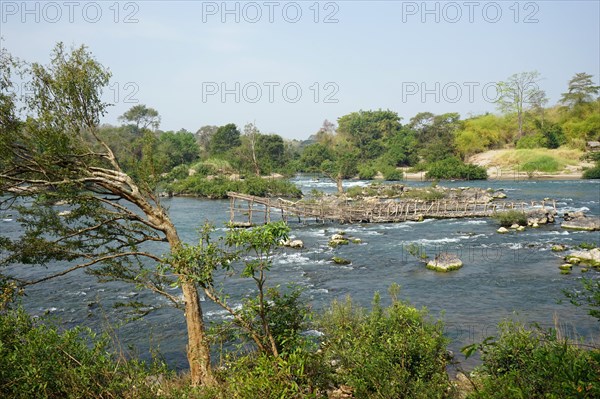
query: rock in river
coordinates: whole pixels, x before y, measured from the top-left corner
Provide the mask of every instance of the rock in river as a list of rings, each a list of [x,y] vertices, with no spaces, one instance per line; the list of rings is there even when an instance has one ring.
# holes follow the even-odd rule
[[[463,266],[463,262],[459,259],[457,255],[453,253],[443,252],[435,256],[435,258],[427,263],[427,268],[436,271],[445,272],[459,269]]]
[[[566,220],[561,224],[561,228],[578,230],[593,231],[600,230],[600,217],[589,217],[582,216]]]

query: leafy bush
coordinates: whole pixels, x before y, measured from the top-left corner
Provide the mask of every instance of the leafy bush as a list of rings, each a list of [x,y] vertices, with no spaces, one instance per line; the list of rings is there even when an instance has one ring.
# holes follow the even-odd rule
[[[552,157],[547,155],[543,155],[523,164],[520,168],[524,171],[530,172],[537,171],[550,173],[559,171],[560,165],[558,161]]]
[[[299,198],[302,194],[300,189],[287,180],[277,179],[266,179],[254,177],[241,180],[233,180],[223,177],[219,177],[212,179],[208,179],[195,175],[170,185],[170,190],[177,194],[190,194],[213,199],[218,199],[227,198],[227,191],[233,191],[251,195],[262,196],[282,196]]]
[[[372,166],[368,165],[361,165],[359,166],[358,167],[358,174],[360,179],[365,180],[372,180],[375,176],[377,174],[377,170]]]
[[[500,212],[493,216],[500,224],[500,225],[504,227],[508,227],[514,224],[527,225],[527,217],[524,212],[513,210],[509,210],[511,211]]]
[[[322,371],[322,363],[318,355],[299,349],[285,356],[275,357],[264,355],[249,355],[236,359],[229,364],[218,396],[210,396],[226,399],[247,399],[316,398],[324,397],[316,393],[324,390],[327,373]]]
[[[384,168],[383,166],[381,171],[383,175],[385,180],[392,181],[398,181],[403,179],[403,174],[402,170],[395,168],[397,167],[389,166],[385,166]]]
[[[478,166],[464,163],[456,157],[451,157],[435,162],[429,165],[427,169],[426,178],[431,179],[456,179],[479,180],[483,180],[487,179],[487,172],[485,168]]]
[[[536,133],[534,134],[526,135],[517,141],[516,146],[517,149],[527,149],[547,147],[548,145],[548,141],[546,137],[541,133]]]
[[[431,201],[445,198],[446,194],[442,191],[440,191],[433,189],[413,189],[403,193],[403,197],[407,198],[422,199],[420,200]]]
[[[57,327],[35,321],[22,310],[14,310],[0,314],[0,397],[9,398],[133,398],[153,396],[151,389],[144,381],[151,373],[142,363],[135,361],[116,361],[107,351],[109,339],[105,336],[98,337],[88,329],[77,328],[60,332]],[[155,373],[165,373],[163,368],[154,370]]]
[[[416,309],[396,299],[397,285],[392,305],[386,309],[380,305],[379,296],[375,296],[371,313],[357,306],[348,298],[343,302],[334,302],[321,318],[319,328],[325,335],[321,346],[325,361],[335,365],[334,386],[347,385],[354,389],[354,397],[361,398],[438,398],[447,397],[449,383],[445,368],[447,364],[446,349],[447,340],[443,335],[443,328],[440,322],[433,323],[428,320],[426,311]]]
[[[584,179],[600,179],[600,162],[598,165],[593,168],[584,171],[583,176]]]
[[[500,337],[495,341],[486,340],[480,347],[482,355],[483,365],[480,370],[482,376],[478,382],[482,386],[476,391],[471,393],[468,398],[502,399],[507,398],[562,398],[587,398],[600,397],[600,384],[598,380],[600,373],[600,353],[598,349],[589,350],[581,348],[558,337],[556,330],[551,329],[547,331],[526,329],[522,324],[514,322],[505,322],[500,325]]]

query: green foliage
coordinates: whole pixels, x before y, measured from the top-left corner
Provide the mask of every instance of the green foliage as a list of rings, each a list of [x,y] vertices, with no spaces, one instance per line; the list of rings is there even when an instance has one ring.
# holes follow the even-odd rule
[[[562,291],[568,299],[569,298],[571,303],[577,306],[585,305],[588,309],[589,314],[600,321],[600,280],[586,279],[585,277],[582,281],[582,289],[578,289],[570,291]]]
[[[592,80],[593,76],[586,73],[576,73],[569,82],[567,93],[563,93],[560,102],[570,107],[575,107],[587,102],[593,101],[600,91],[600,86],[596,86]]]
[[[358,165],[358,174],[360,179],[363,180],[371,180],[376,176],[377,172],[376,168],[368,164]]]
[[[480,370],[481,377],[476,381],[480,387],[469,395],[468,398],[502,399],[509,398],[528,398],[532,399],[551,398],[559,399],[568,398],[594,398],[600,396],[600,384],[598,380],[600,373],[600,353],[598,349],[587,350],[560,338],[557,331],[552,329],[547,331],[526,329],[522,324],[508,321],[500,324],[500,337],[495,341],[488,339],[480,347],[483,364]]]
[[[142,130],[151,128],[156,130],[160,124],[160,117],[158,111],[143,104],[139,104],[134,106],[127,111],[122,115],[119,118],[120,121],[134,125],[137,131],[142,131]]]
[[[392,181],[399,181],[403,179],[403,172],[395,167],[391,166],[385,166],[384,168],[383,166],[381,171],[383,175],[385,180]]]
[[[256,149],[255,149],[260,167],[260,170],[264,173],[270,173],[282,167],[285,163],[284,154],[285,151],[284,144],[282,137],[276,134],[265,135],[261,134],[256,138]]]
[[[418,161],[418,157],[416,149],[417,145],[417,141],[414,132],[408,128],[404,127],[401,130],[386,140],[384,142],[387,149],[382,158],[384,163],[394,166],[408,166],[416,164]]]
[[[596,166],[590,169],[584,171],[583,176],[584,179],[600,179],[600,164],[599,162]]]
[[[487,172],[485,168],[470,164],[466,164],[455,157],[451,157],[433,163],[428,166],[426,176],[429,179],[456,179],[479,180],[487,179]]]
[[[108,352],[110,339],[106,336],[97,336],[88,329],[78,328],[61,331],[58,327],[34,320],[22,310],[17,310],[0,313],[0,397],[17,399],[22,398],[126,398],[153,397],[155,393],[150,385],[145,382],[146,378],[153,374],[166,373],[164,367],[156,366],[151,370],[144,363],[134,360],[125,361],[116,359]]]
[[[524,212],[513,210],[508,211],[496,213],[494,217],[499,223],[502,227],[509,227],[514,224],[517,224],[525,226],[527,225],[527,217]]]
[[[426,162],[430,163],[445,159],[455,154],[455,148],[454,141],[456,133],[461,127],[460,115],[457,113],[449,113],[437,115],[427,112],[423,112],[414,116],[410,121],[409,127],[414,130],[420,149],[419,154],[424,158]]]
[[[540,156],[535,158],[530,161],[523,164],[520,169],[527,172],[532,172],[537,171],[550,173],[560,171],[560,165],[558,161],[553,157],[545,155]]]
[[[538,132],[533,134],[526,135],[517,141],[516,148],[519,149],[528,149],[544,147],[548,147],[548,141],[546,137],[542,133]]]
[[[445,198],[445,193],[441,191],[435,190],[434,188],[430,189],[420,189],[416,188],[418,189],[413,189],[408,191],[403,194],[403,197],[408,198],[421,199],[419,200],[431,201]]]
[[[333,156],[330,150],[324,145],[319,143],[315,143],[305,147],[300,158],[300,162],[302,167],[302,171],[309,172],[316,172],[320,171],[321,166],[323,162],[327,160],[332,161]]]
[[[388,110],[364,111],[360,110],[343,116],[338,119],[338,134],[347,139],[358,152],[358,157],[363,160],[372,160],[378,157],[383,153],[385,149],[382,143],[382,139],[393,137],[402,127],[400,123],[401,119],[396,112]]]
[[[298,349],[284,356],[274,357],[263,354],[242,357],[230,363],[222,386],[217,397],[225,399],[251,399],[314,398],[322,398],[323,396],[316,393],[319,388],[324,391],[326,374],[318,356],[314,354]]]
[[[374,297],[373,308],[370,312],[357,306],[348,298],[343,302],[335,301],[320,319],[320,329],[324,334],[321,347],[325,361],[335,364],[334,382],[336,386],[343,384],[353,387],[356,398],[443,398],[448,396],[448,379],[445,369],[447,364],[445,347],[448,341],[444,338],[442,323],[430,323],[424,310],[419,311],[396,299],[397,289],[393,294],[393,304],[387,308],[381,307],[378,294]]]
[[[220,199],[227,198],[227,192],[232,191],[251,195],[267,197],[271,196],[274,197],[279,196],[300,198],[302,194],[300,189],[292,183],[287,180],[281,179],[271,179],[256,177],[251,177],[241,180],[232,180],[225,177],[219,176],[212,179],[208,179],[200,175],[188,176],[185,180],[171,183],[168,188],[175,193],[180,194],[193,195],[213,199]]]
[[[486,114],[465,120],[461,129],[456,132],[455,143],[457,150],[464,159],[474,154],[502,146],[512,140],[513,133],[508,119],[504,117],[491,114]]]
[[[219,127],[216,132],[212,136],[209,145],[209,152],[214,155],[217,154],[222,154],[234,148],[239,146],[241,143],[240,135],[241,136],[240,132],[235,124],[232,123]]]

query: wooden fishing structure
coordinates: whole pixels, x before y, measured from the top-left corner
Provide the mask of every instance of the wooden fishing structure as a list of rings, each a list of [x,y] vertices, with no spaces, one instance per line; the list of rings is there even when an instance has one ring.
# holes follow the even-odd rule
[[[538,209],[544,210],[550,205],[556,212],[556,204],[554,200],[525,202],[509,201],[478,202],[474,200],[450,200],[442,199],[429,201],[412,199],[396,199],[365,201],[356,201],[348,200],[341,202],[334,202],[314,200],[310,202],[300,200],[295,202],[279,198],[265,198],[233,192],[227,192],[230,200],[230,222],[236,227],[249,227],[259,223],[268,223],[274,218],[286,221],[297,218],[299,222],[312,219],[319,222],[356,223],[392,223],[408,221],[417,221],[426,218],[467,218],[490,217],[496,213],[510,210],[527,211]]]

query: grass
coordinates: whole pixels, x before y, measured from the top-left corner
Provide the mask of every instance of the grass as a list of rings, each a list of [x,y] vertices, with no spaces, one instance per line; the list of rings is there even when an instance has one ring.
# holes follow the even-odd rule
[[[561,147],[557,149],[547,149],[543,148],[527,149],[505,150],[496,155],[489,166],[497,166],[502,168],[513,169],[518,165],[521,170],[526,171],[537,171],[549,173],[554,173],[562,171],[567,165],[577,165],[583,153],[579,150]]]

